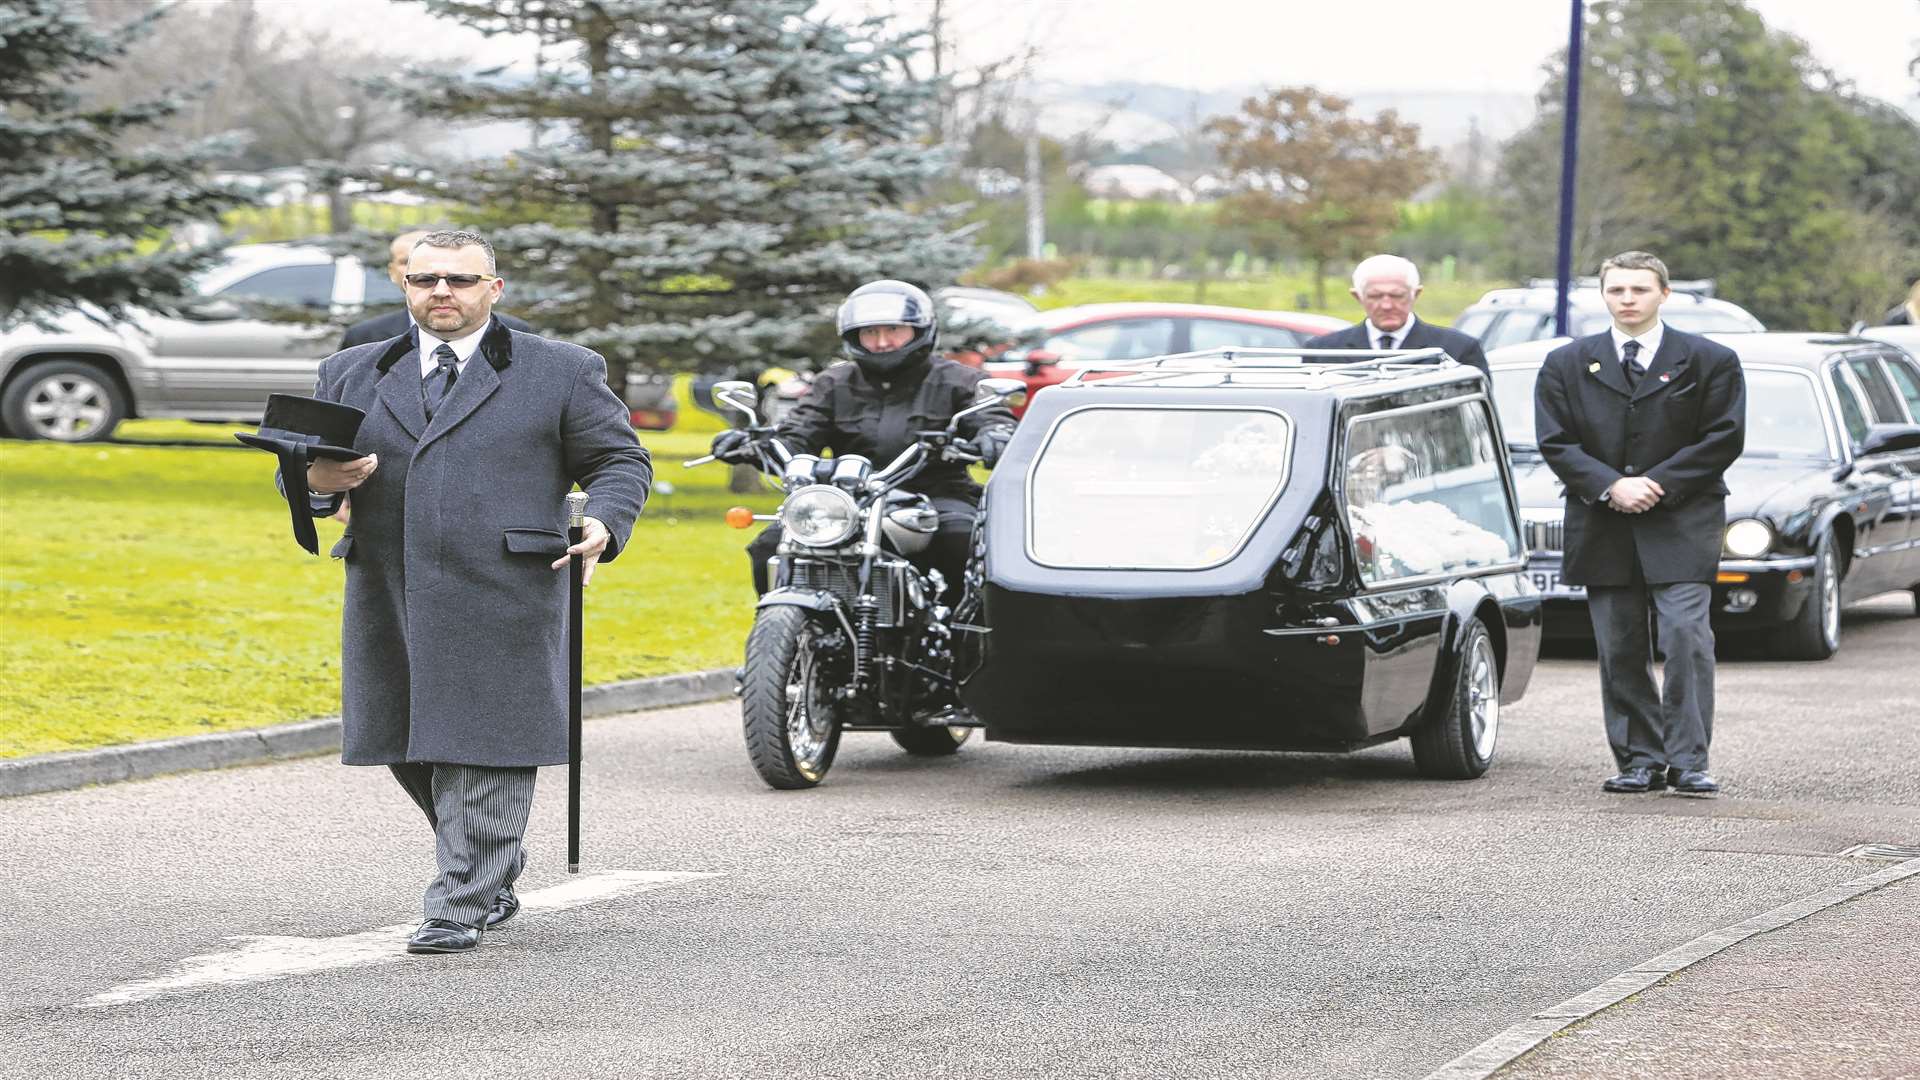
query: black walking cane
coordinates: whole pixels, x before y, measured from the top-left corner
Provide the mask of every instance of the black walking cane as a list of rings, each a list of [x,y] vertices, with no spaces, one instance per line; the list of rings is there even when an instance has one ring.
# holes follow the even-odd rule
[[[583,556],[575,552],[569,559],[569,603],[568,626],[569,650],[569,764],[567,872],[571,874],[580,872],[580,800],[582,745],[581,716],[582,656]],[[583,540],[585,511],[590,496],[583,492],[571,492],[566,495],[569,547],[578,545]]]

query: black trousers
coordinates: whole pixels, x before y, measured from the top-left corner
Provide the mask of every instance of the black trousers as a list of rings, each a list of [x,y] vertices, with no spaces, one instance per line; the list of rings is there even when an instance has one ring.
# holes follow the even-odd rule
[[[963,577],[970,548],[972,531],[978,512],[977,506],[968,500],[936,496],[932,500],[939,515],[939,525],[931,542],[924,552],[908,557],[918,568],[938,570],[946,583],[939,601],[952,608],[962,593]],[[772,587],[769,563],[783,535],[781,527],[777,521],[762,531],[746,548],[751,562],[753,580],[757,595],[763,595]]]

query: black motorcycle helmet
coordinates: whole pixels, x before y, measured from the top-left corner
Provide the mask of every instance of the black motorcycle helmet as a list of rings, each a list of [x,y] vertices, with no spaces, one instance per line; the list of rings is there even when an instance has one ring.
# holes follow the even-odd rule
[[[913,367],[924,365],[936,347],[938,330],[933,300],[920,288],[899,280],[879,280],[862,285],[849,294],[838,310],[837,324],[845,355],[857,363],[869,377],[891,378]],[[903,325],[915,329],[914,337],[902,347],[884,352],[869,351],[861,346],[858,332],[863,328],[883,325]]]

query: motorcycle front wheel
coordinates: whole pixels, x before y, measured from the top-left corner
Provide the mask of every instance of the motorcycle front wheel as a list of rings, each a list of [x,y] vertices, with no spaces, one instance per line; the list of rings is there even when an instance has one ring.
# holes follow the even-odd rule
[[[841,731],[833,700],[832,676],[825,670],[827,657],[818,641],[825,627],[805,609],[791,606],[761,608],[747,642],[742,694],[743,725],[749,759],[762,779],[774,789],[789,790],[813,787],[823,780],[837,752]]]

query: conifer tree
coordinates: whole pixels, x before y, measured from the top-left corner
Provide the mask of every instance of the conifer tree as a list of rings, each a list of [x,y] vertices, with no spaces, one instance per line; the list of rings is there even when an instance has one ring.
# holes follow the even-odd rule
[[[111,314],[133,306],[161,306],[182,292],[185,278],[213,258],[213,249],[167,245],[168,229],[213,221],[244,198],[209,179],[209,162],[221,147],[210,141],[177,148],[147,143],[143,129],[183,108],[182,97],[173,94],[126,106],[89,105],[69,88],[123,55],[129,42],[148,29],[157,12],[109,32],[94,24],[80,7],[65,0],[0,0],[0,327],[27,318],[43,319],[90,305]]]
[[[437,179],[442,196],[484,208],[514,296],[509,302],[541,332],[575,341],[607,355],[616,389],[629,362],[680,370],[826,358],[836,347],[831,313],[850,288],[875,277],[900,277],[931,287],[948,283],[977,256],[957,230],[955,210],[919,202],[946,165],[927,140],[936,102],[933,86],[912,76],[906,65],[920,43],[873,22],[841,27],[807,16],[812,0],[758,0],[751,4],[679,0],[421,0],[432,11],[488,33],[536,34],[549,61],[532,81],[467,71],[413,72],[388,84],[423,115],[452,119],[522,120],[539,126],[538,146]]]

